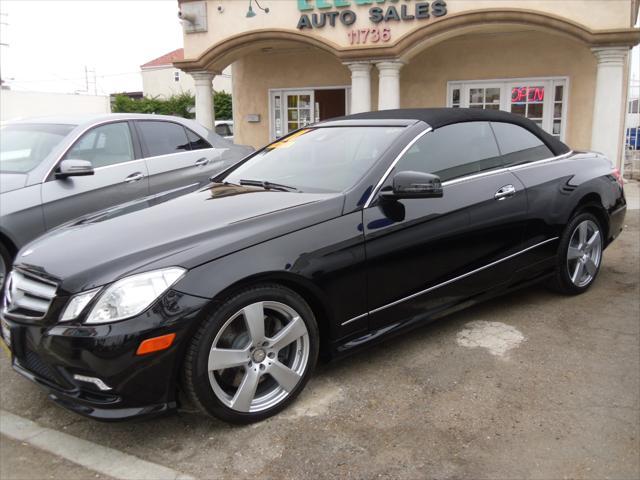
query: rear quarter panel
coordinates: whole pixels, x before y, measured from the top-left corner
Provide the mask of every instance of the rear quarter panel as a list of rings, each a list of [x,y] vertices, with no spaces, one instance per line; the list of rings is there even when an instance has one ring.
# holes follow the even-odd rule
[[[598,203],[608,215],[626,205],[622,189],[612,174],[614,168],[609,160],[600,154],[578,152],[559,159],[522,166],[512,170],[526,187],[529,216],[526,236],[534,243],[561,235],[566,224],[580,203],[590,202]],[[603,226],[608,229],[609,225]]]
[[[606,245],[619,233],[620,225],[617,219],[613,225],[609,222],[615,212],[624,211],[626,203],[622,189],[612,174],[614,167],[604,156],[594,153],[575,152],[557,159],[517,167],[512,170],[526,187],[528,206],[528,220],[525,233],[526,243],[532,245],[554,238],[560,238],[568,222],[580,205],[589,204],[597,208],[607,233]],[[542,248],[536,248],[519,257],[516,268],[541,273],[554,267],[558,240],[547,244]]]

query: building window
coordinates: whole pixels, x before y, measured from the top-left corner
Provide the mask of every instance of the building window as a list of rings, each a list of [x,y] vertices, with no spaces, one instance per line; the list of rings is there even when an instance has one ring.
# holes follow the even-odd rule
[[[490,109],[498,110],[500,106],[501,90],[499,87],[480,87],[478,88],[471,88],[469,91],[469,108]]]
[[[175,71],[174,74],[174,80],[175,82],[179,82],[180,80],[180,73],[179,71]]]
[[[629,102],[629,106],[628,113],[633,114],[635,114],[639,113],[639,99],[634,99],[630,101]]]
[[[532,79],[512,79],[448,82],[448,107],[458,107],[502,110],[527,117],[549,133],[563,140],[566,128],[566,114],[567,82],[565,78],[536,78]]]
[[[451,92],[451,107],[455,108],[459,108],[460,106],[460,88],[453,88]]]

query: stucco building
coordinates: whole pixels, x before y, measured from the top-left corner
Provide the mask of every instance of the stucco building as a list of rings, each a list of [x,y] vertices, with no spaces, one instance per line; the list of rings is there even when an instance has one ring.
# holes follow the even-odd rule
[[[503,109],[529,117],[576,149],[596,149],[621,162],[630,48],[640,42],[640,31],[634,27],[638,13],[639,0],[527,0],[436,0],[429,2],[408,0],[276,0],[178,0],[185,22],[184,59],[173,64],[195,78],[197,119],[211,125],[211,79],[232,65],[236,142],[259,146],[305,124],[339,115],[379,109],[446,106]]]
[[[143,95],[150,97],[159,97],[164,98],[183,93],[188,92],[193,94],[195,91],[194,80],[192,76],[174,67],[173,62],[184,60],[184,48],[179,48],[147,62],[140,66],[143,84]],[[227,67],[221,74],[216,76],[213,80],[213,89],[216,91],[224,91],[228,93],[232,93],[231,67]]]

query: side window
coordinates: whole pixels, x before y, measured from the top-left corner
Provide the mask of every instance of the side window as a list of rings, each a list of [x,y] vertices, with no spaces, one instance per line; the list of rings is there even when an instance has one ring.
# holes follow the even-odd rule
[[[211,144],[201,137],[192,131],[187,128],[186,131],[187,135],[190,145],[191,150],[195,150],[212,148]]]
[[[104,125],[93,128],[83,135],[66,154],[65,159],[73,159],[86,160],[91,162],[95,168],[111,165],[133,160],[135,159],[131,135],[127,122],[117,122]]]
[[[179,153],[190,150],[190,144],[183,126],[175,123],[162,121],[137,121],[137,126],[147,150],[147,156],[151,157],[175,153]]]
[[[452,179],[496,168],[503,167],[494,135],[488,122],[467,122],[444,126],[424,135],[407,151],[396,167],[396,171],[411,170],[434,174],[438,175],[443,182]]]
[[[520,126],[506,123],[492,122],[491,124],[495,134],[501,152],[503,157],[503,162],[505,166],[512,165],[550,158],[554,156],[550,149],[537,136]]]

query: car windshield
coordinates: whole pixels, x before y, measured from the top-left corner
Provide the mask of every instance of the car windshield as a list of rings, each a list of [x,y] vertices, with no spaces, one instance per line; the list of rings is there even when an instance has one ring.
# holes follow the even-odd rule
[[[372,166],[399,135],[405,127],[375,126],[367,127],[328,127],[303,129],[282,140],[270,145],[233,171],[225,179],[226,183],[259,182],[285,185],[301,191],[332,192],[340,192],[352,187]]]
[[[27,172],[39,165],[52,150],[76,125],[48,124],[9,124],[0,127],[0,171],[4,172],[23,173]]]

